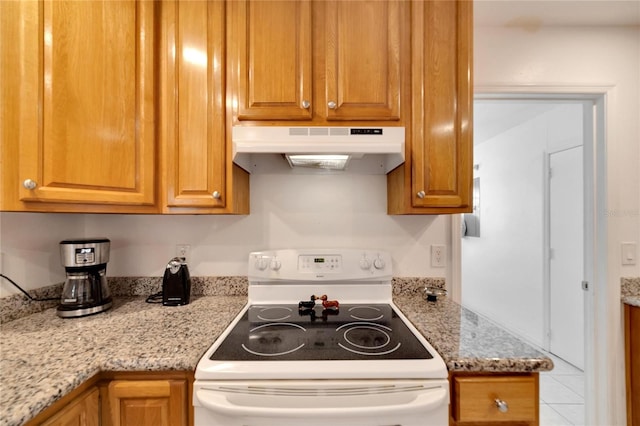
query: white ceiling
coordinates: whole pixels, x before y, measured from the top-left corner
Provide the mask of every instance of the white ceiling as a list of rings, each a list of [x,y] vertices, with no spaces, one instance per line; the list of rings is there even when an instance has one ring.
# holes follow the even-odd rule
[[[536,116],[553,109],[558,106],[558,102],[548,101],[537,101],[533,100],[527,101],[505,100],[474,100],[474,145],[478,145],[503,133],[508,130],[532,119]]]
[[[640,0],[474,0],[474,20],[476,26],[496,26],[521,27],[534,30],[539,27],[544,26],[640,26]]]

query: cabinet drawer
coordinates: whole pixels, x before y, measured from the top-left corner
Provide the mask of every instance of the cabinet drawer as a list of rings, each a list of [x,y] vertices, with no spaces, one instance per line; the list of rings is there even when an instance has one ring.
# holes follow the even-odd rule
[[[537,382],[534,376],[464,377],[453,377],[453,390],[452,415],[457,422],[535,422],[538,417],[538,395]],[[499,410],[496,400],[504,401],[507,405],[504,412]]]

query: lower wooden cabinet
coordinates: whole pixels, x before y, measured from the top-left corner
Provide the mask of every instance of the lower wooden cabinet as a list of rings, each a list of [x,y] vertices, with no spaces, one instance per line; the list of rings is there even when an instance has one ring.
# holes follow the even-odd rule
[[[95,376],[45,410],[28,423],[27,426],[39,425],[54,426],[185,426],[193,424],[193,408],[191,402],[193,378],[193,372],[124,372],[120,373],[101,373]]]
[[[102,413],[103,425],[124,426],[188,426],[188,385],[186,380],[176,379],[170,380],[160,379],[144,380],[113,380],[108,383],[106,397],[103,401]]]
[[[41,424],[45,426],[97,426],[100,424],[99,415],[99,392],[98,388],[94,386],[74,399],[59,411]]]
[[[625,327],[625,349],[626,371],[626,386],[627,426],[640,426],[640,307],[633,306],[626,304],[624,305]]]
[[[539,424],[539,378],[538,373],[506,374],[456,373],[451,373],[450,378],[451,395],[450,414],[450,425],[524,425],[531,426]]]

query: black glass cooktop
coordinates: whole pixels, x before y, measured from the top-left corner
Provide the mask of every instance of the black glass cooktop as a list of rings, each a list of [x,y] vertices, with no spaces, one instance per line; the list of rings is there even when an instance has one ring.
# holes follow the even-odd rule
[[[398,359],[429,359],[434,358],[403,322],[390,305],[386,304],[356,305],[342,305],[326,308],[317,303],[314,307],[295,305],[255,305],[250,307],[230,333],[209,358],[218,361],[289,360],[365,360]]]

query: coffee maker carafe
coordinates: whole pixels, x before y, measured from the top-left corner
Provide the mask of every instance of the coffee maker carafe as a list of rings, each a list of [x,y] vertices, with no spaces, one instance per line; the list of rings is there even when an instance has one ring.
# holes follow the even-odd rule
[[[64,285],[60,303],[57,309],[57,316],[64,318],[80,317],[108,310],[112,305],[112,300],[107,283],[106,272],[106,265],[109,260],[110,240],[105,238],[89,238],[85,239],[64,240],[60,242],[60,248],[61,262],[66,271],[66,280]]]

